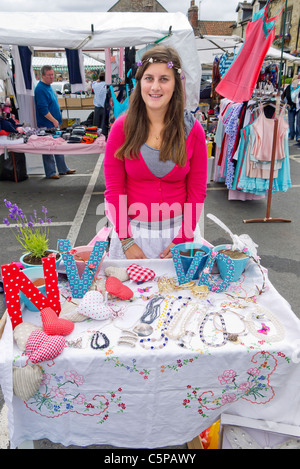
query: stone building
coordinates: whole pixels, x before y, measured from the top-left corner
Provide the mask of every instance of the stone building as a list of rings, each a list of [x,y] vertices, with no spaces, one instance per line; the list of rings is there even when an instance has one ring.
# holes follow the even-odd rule
[[[114,4],[107,12],[161,12],[168,12],[157,0],[120,0]]]
[[[188,11],[188,19],[190,23],[193,28],[195,36],[205,35],[228,36],[232,35],[233,28],[235,25],[235,21],[202,21],[199,17],[199,7],[195,4],[195,0],[191,0],[190,7]]]
[[[284,39],[284,52],[298,56],[300,61],[300,0],[287,0],[287,7],[286,18],[283,12],[276,25],[275,30],[275,40],[272,45],[280,49],[282,48],[283,31],[285,29]],[[271,1],[270,15],[272,16],[276,15],[279,9],[282,5],[282,1],[276,0]],[[289,64],[286,72],[289,77],[299,72],[300,66]],[[285,28],[284,27],[284,21],[285,23]]]
[[[276,48],[281,49],[282,45],[283,31],[284,21],[285,23],[284,48],[284,52],[295,55],[300,56],[300,4],[299,0],[287,0],[287,8],[286,17],[283,12],[276,23],[275,30],[275,40],[271,46]],[[232,33],[245,39],[245,34],[247,25],[252,19],[254,14],[266,5],[267,1],[253,0],[250,2],[245,1],[238,3],[236,10],[238,16],[235,28],[234,28]],[[277,15],[279,11],[284,5],[282,0],[271,0],[268,11],[268,18],[273,17]],[[286,73],[286,75],[291,77],[298,73],[300,67],[288,62]]]

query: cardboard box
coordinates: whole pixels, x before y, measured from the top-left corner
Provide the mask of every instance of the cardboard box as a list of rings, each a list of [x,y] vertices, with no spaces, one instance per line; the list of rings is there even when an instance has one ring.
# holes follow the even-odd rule
[[[81,99],[79,98],[66,98],[66,105],[67,109],[80,109],[81,107]]]
[[[58,103],[61,110],[67,109],[66,108],[66,99],[64,98],[58,98]]]
[[[93,109],[94,107],[94,98],[92,97],[88,97],[84,98],[81,98],[81,105],[83,109]]]

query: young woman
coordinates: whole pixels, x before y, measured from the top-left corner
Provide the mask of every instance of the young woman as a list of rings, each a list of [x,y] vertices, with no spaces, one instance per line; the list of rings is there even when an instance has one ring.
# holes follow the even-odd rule
[[[106,191],[107,213],[114,226],[115,232],[110,245],[110,258],[126,258],[130,259],[171,257],[170,248],[176,244],[201,239],[198,222],[206,195],[207,167],[207,151],[204,131],[198,121],[189,113],[184,111],[184,102],[183,75],[179,56],[172,47],[156,46],[143,55],[136,74],[136,86],[131,96],[128,112],[114,122],[107,141],[104,164]]]

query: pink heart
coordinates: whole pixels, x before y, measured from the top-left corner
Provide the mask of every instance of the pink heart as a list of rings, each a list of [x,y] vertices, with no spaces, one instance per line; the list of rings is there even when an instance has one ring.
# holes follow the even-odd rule
[[[25,353],[30,356],[43,344],[48,337],[48,335],[43,331],[36,329],[30,335],[26,343]]]
[[[63,350],[65,346],[66,342],[64,337],[60,336],[49,336],[42,331],[36,330],[31,333],[26,344],[26,348],[25,352],[29,357],[31,362],[35,364],[44,361],[50,360],[56,358]]]
[[[124,285],[123,284],[120,280],[115,277],[112,276],[107,278],[105,285],[106,291],[112,295],[124,300],[128,300],[133,297],[133,291],[128,287]]]
[[[74,323],[66,319],[59,318],[53,309],[46,307],[41,312],[41,317],[42,319],[44,332],[49,335],[62,335],[64,336],[69,334],[73,331],[74,327]]]

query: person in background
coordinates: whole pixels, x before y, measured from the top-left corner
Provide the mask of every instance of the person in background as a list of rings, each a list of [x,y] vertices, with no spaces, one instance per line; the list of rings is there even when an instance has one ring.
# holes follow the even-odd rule
[[[184,110],[184,98],[183,75],[179,55],[172,47],[156,46],[144,54],[135,75],[136,85],[130,97],[130,104],[127,113],[117,118],[110,131],[106,146],[104,162],[106,212],[115,227],[110,245],[109,256],[113,259],[172,258],[171,248],[177,244],[194,241],[201,243],[202,239],[198,223],[206,195],[207,173],[207,151],[205,135],[203,128],[190,112]]]
[[[41,68],[41,79],[38,83],[35,89],[35,105],[37,125],[40,128],[44,127],[49,128],[57,128],[62,122],[62,118],[60,109],[56,95],[51,86],[54,80],[54,72],[51,66],[46,65]],[[59,179],[59,176],[56,172],[56,168],[60,175],[73,174],[77,171],[74,169],[69,169],[66,164],[64,155],[60,154],[51,155],[43,154],[42,157],[46,178],[51,179]]]
[[[286,87],[282,95],[282,99],[286,101],[288,106],[288,111],[289,133],[289,138],[292,140],[296,139],[299,143],[300,139],[300,102],[299,98],[300,86],[300,74],[299,72],[298,77],[294,78],[291,84]]]
[[[93,125],[104,130],[105,120],[105,102],[107,93],[107,89],[105,81],[105,77],[103,72],[100,72],[98,79],[92,83],[92,88],[94,92],[94,112]]]

